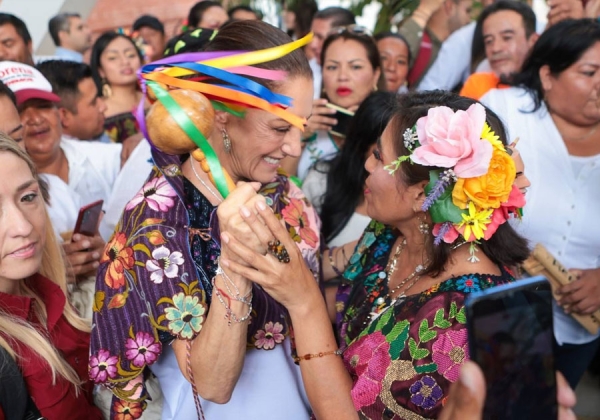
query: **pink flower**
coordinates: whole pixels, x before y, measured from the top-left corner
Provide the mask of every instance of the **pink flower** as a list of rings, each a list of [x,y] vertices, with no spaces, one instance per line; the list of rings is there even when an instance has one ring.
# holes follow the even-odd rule
[[[493,147],[491,143],[481,138],[485,122],[485,110],[481,104],[472,104],[467,111],[459,110],[455,112],[448,107],[442,106],[429,109],[428,115],[419,119],[416,125],[420,146],[416,148],[411,156],[411,160],[419,165],[447,168],[453,168],[456,175],[460,178],[469,178],[476,177],[486,174],[491,160]]]
[[[132,361],[133,365],[139,368],[145,365],[149,365],[155,362],[162,349],[161,343],[154,341],[154,337],[150,334],[145,332],[137,332],[135,338],[135,340],[128,338],[125,344],[127,350],[125,354],[128,360]]]
[[[156,211],[165,212],[175,205],[173,199],[176,195],[174,190],[164,177],[161,176],[150,180],[143,187],[126,206],[126,210],[130,210],[145,201],[152,210]]]
[[[487,240],[497,231],[498,227],[511,217],[511,214],[516,213],[517,209],[525,206],[525,197],[517,186],[513,185],[511,192],[507,201],[503,203],[502,202],[500,207],[494,210],[491,221],[487,226],[487,228],[484,232],[484,239]]]
[[[258,330],[254,336],[255,340],[255,345],[257,349],[261,349],[269,350],[274,348],[275,344],[279,344],[285,339],[284,335],[280,333],[283,329],[283,325],[278,322],[274,324],[273,322],[269,322],[265,324],[265,330]]]
[[[444,235],[442,239],[445,243],[451,244],[458,238],[459,234],[459,233],[453,225],[452,224]],[[441,228],[443,224],[441,223],[436,223],[433,228],[432,232],[434,237],[437,237]]]
[[[391,363],[391,358],[389,354],[390,345],[380,330],[375,333],[363,336],[349,347],[346,351],[344,357],[344,361],[349,364],[348,369],[357,379],[354,383],[351,394],[355,407],[358,411],[362,407],[369,406],[375,402],[382,388],[382,383],[387,369]]]
[[[153,259],[146,260],[146,268],[150,273],[151,271],[150,280],[157,284],[161,284],[165,276],[170,279],[177,277],[179,268],[184,262],[184,260],[181,252],[177,251],[171,253],[169,249],[164,246],[160,246],[152,251],[152,255]]]
[[[461,366],[469,357],[467,334],[466,328],[461,328],[463,329],[450,331],[439,337],[432,347],[432,359],[438,366],[437,371],[450,381],[454,382],[458,379]]]
[[[116,356],[110,356],[110,353],[106,350],[100,349],[97,354],[90,357],[89,366],[89,373],[90,379],[97,383],[102,383],[106,382],[108,378],[113,378],[116,376],[118,359]]]
[[[305,211],[305,203],[301,200],[292,198],[287,206],[283,209],[281,213],[286,223],[291,226],[297,229],[297,231],[301,239],[307,243],[310,247],[315,247],[319,239],[317,234],[310,225],[310,221],[308,215]]]

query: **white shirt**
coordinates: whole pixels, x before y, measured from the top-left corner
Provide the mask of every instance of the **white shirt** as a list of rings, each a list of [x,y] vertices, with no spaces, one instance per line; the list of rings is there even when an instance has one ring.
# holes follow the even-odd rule
[[[332,159],[338,153],[339,149],[337,145],[327,131],[318,131],[316,137],[315,137],[308,141],[302,152],[298,165],[297,174],[298,178],[302,180],[307,176],[309,168],[318,160],[324,159],[328,160]]]
[[[77,219],[79,210],[82,206],[79,195],[72,190],[60,177],[50,174],[40,174],[40,177],[46,181],[48,185],[48,191],[50,198],[50,203],[47,209],[51,221],[57,238],[61,238],[61,233],[73,232]]]
[[[229,402],[225,404],[218,404],[200,399],[206,419],[211,420],[305,420],[309,418],[309,406],[302,382],[299,366],[295,365],[290,355],[290,341],[287,337],[282,345],[278,345],[271,351],[252,349],[247,351],[241,373]],[[171,346],[165,345],[159,360],[149,367],[159,380],[164,397],[161,420],[197,419],[191,385],[182,374]]]
[[[584,158],[575,158],[579,174],[574,172],[573,161],[545,105],[534,113],[524,113],[519,110],[531,111],[533,103],[531,97],[522,88],[495,89],[487,93],[481,100],[501,117],[508,130],[509,139],[520,138],[518,148],[525,164],[525,172],[532,184],[527,193],[522,223],[516,225],[517,230],[530,241],[532,247],[541,242],[555,258],[568,269],[594,269],[600,267],[600,155]],[[560,343],[584,344],[594,339],[599,335],[591,335],[572,318],[555,305],[554,327],[556,340]]]
[[[100,234],[105,241],[108,241],[121,217],[122,212],[126,205],[142,187],[150,174],[153,164],[151,153],[151,147],[149,143],[146,139],[142,139],[133,151],[125,163],[118,175],[115,181],[112,193],[104,206],[105,212],[100,228]]]
[[[310,67],[313,73],[314,99],[317,99],[321,97],[322,79],[322,71],[321,67],[317,62],[316,58],[312,58],[309,62]]]

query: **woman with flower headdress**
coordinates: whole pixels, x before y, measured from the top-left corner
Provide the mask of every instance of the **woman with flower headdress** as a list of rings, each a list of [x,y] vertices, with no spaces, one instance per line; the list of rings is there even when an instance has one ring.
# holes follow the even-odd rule
[[[152,126],[161,130],[176,112],[197,111],[193,104],[182,105],[163,118],[154,119],[154,103],[145,120],[152,147],[154,167],[146,183],[127,205],[101,260],[97,278],[90,358],[90,376],[97,383],[110,387],[114,394],[110,418],[140,418],[149,398],[146,378],[151,372],[158,378],[164,399],[161,419],[188,419],[205,416],[209,419],[304,419],[308,417],[309,406],[301,385],[300,370],[293,362],[293,337],[286,309],[260,288],[219,264],[219,257],[236,258],[222,251],[218,231],[238,231],[241,239],[261,252],[273,252],[283,260],[290,250],[275,243],[264,247],[246,227],[238,212],[241,203],[259,201],[273,208],[285,229],[295,236],[294,247],[300,249],[315,278],[319,272],[319,226],[316,214],[301,192],[278,168],[281,158],[300,155],[300,135],[312,105],[312,74],[306,58],[300,48],[308,39],[288,45],[291,39],[277,28],[259,21],[237,21],[226,24],[199,55],[235,59],[236,67],[229,72],[215,66],[195,78],[211,83],[193,85],[214,92],[225,92],[236,97],[235,108],[228,102],[212,100],[213,109],[205,108],[202,116],[211,115],[212,130],[202,134],[220,164],[207,171],[195,151],[166,153],[151,131]],[[249,50],[245,57],[256,57],[272,49],[288,52],[268,61],[259,59],[242,68],[234,54]],[[227,173],[238,186],[228,194],[222,192],[215,168]],[[192,90],[163,89],[162,100],[168,95],[197,93]],[[168,77],[164,66],[142,75]],[[242,89],[235,89],[241,77],[234,69],[242,70],[248,76]],[[261,97],[252,96],[253,102],[245,102],[253,91],[261,91]],[[160,87],[145,80],[156,96]],[[195,60],[180,58],[187,65],[199,65]],[[193,78],[185,77],[175,81],[191,84]],[[166,140],[180,135],[167,131]],[[165,59],[171,63],[177,62],[177,56]],[[276,98],[263,107],[267,97]]]
[[[327,418],[332,408],[327,398],[344,391],[352,397],[352,404],[344,402],[336,407],[338,418],[359,418],[380,419],[435,418],[439,415],[450,385],[458,379],[461,364],[469,359],[464,302],[469,293],[515,281],[509,267],[522,262],[528,255],[527,244],[506,221],[524,205],[524,197],[514,182],[516,173],[514,164],[503,143],[506,139],[502,125],[494,114],[475,101],[444,92],[413,93],[400,98],[393,116],[366,165],[369,175],[366,181],[367,212],[374,220],[364,232],[344,274],[347,284],[338,291],[338,332],[342,341],[339,350],[331,331],[327,329],[327,314],[318,290],[309,283],[309,274],[298,252],[290,253],[290,264],[281,264],[270,256],[259,256],[226,232],[222,235],[228,251],[241,257],[250,268],[225,259],[220,262],[232,271],[256,282],[288,308],[293,323],[299,361],[307,391],[317,418]],[[257,204],[258,215],[269,225],[266,230],[254,215],[244,217],[259,237],[268,238],[272,236],[287,246],[290,236],[275,225],[273,216]]]

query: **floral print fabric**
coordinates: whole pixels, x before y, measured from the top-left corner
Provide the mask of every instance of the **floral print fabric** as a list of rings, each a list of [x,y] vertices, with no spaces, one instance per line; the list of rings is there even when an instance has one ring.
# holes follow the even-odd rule
[[[401,299],[371,320],[370,315],[375,299],[388,293],[386,282],[380,275],[385,268],[397,235],[393,229],[374,221],[366,228],[343,276],[349,283],[340,288],[337,298],[338,330],[344,351],[343,360],[353,379],[352,399],[362,419],[418,419],[438,417],[451,383],[457,381],[462,363],[469,359],[464,302],[468,293],[514,281],[512,275],[505,269],[501,269],[501,276],[470,274],[449,279],[421,293]]]
[[[212,290],[211,280],[215,276],[217,259],[220,253],[219,231],[215,207],[182,175],[180,158],[153,151],[155,166],[146,184],[127,205],[115,232],[105,248],[97,275],[89,371],[92,381],[111,387],[117,399],[113,402],[112,416],[128,413],[134,418],[144,409],[146,395],[143,382],[143,371],[158,360],[164,347],[175,338],[191,340],[200,332],[210,309]],[[272,182],[263,186],[261,192],[294,238],[308,265],[317,276],[319,272],[319,221],[314,210],[297,187],[282,173]],[[290,333],[287,311],[259,287],[253,286],[253,310],[248,330],[248,348],[270,350],[281,344]],[[132,392],[133,383],[143,385]]]

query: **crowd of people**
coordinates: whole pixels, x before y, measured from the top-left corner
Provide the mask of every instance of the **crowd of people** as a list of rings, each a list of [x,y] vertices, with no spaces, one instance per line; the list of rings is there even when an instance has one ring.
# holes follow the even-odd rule
[[[476,12],[472,0],[421,0],[413,12],[388,31],[377,33],[357,24],[353,12],[337,6],[320,9],[314,0],[285,2],[281,29],[262,21],[261,13],[243,5],[226,10],[218,0],[195,3],[181,32],[170,40],[160,19],[146,9],[131,25],[131,32],[115,31],[93,34],[79,13],[62,13],[49,19],[48,31],[57,49],[53,57],[36,57],[27,25],[17,16],[0,12],[0,303],[0,419],[282,419],[481,419],[486,389],[482,372],[470,359],[464,307],[469,294],[518,281],[532,247],[541,243],[575,280],[555,290],[554,327],[558,411],[560,420],[573,419],[574,390],[591,363],[600,357],[600,333],[592,334],[571,315],[586,316],[600,310],[600,225],[594,222],[600,206],[600,0],[551,0],[544,25],[525,0],[484,0]],[[80,231],[82,210],[97,202],[103,210],[93,232]],[[163,129],[159,140],[149,130],[171,122],[152,120],[160,104],[182,130]],[[210,107],[198,112],[198,102],[173,100],[179,88],[203,98]],[[199,115],[205,126],[191,131]]]

